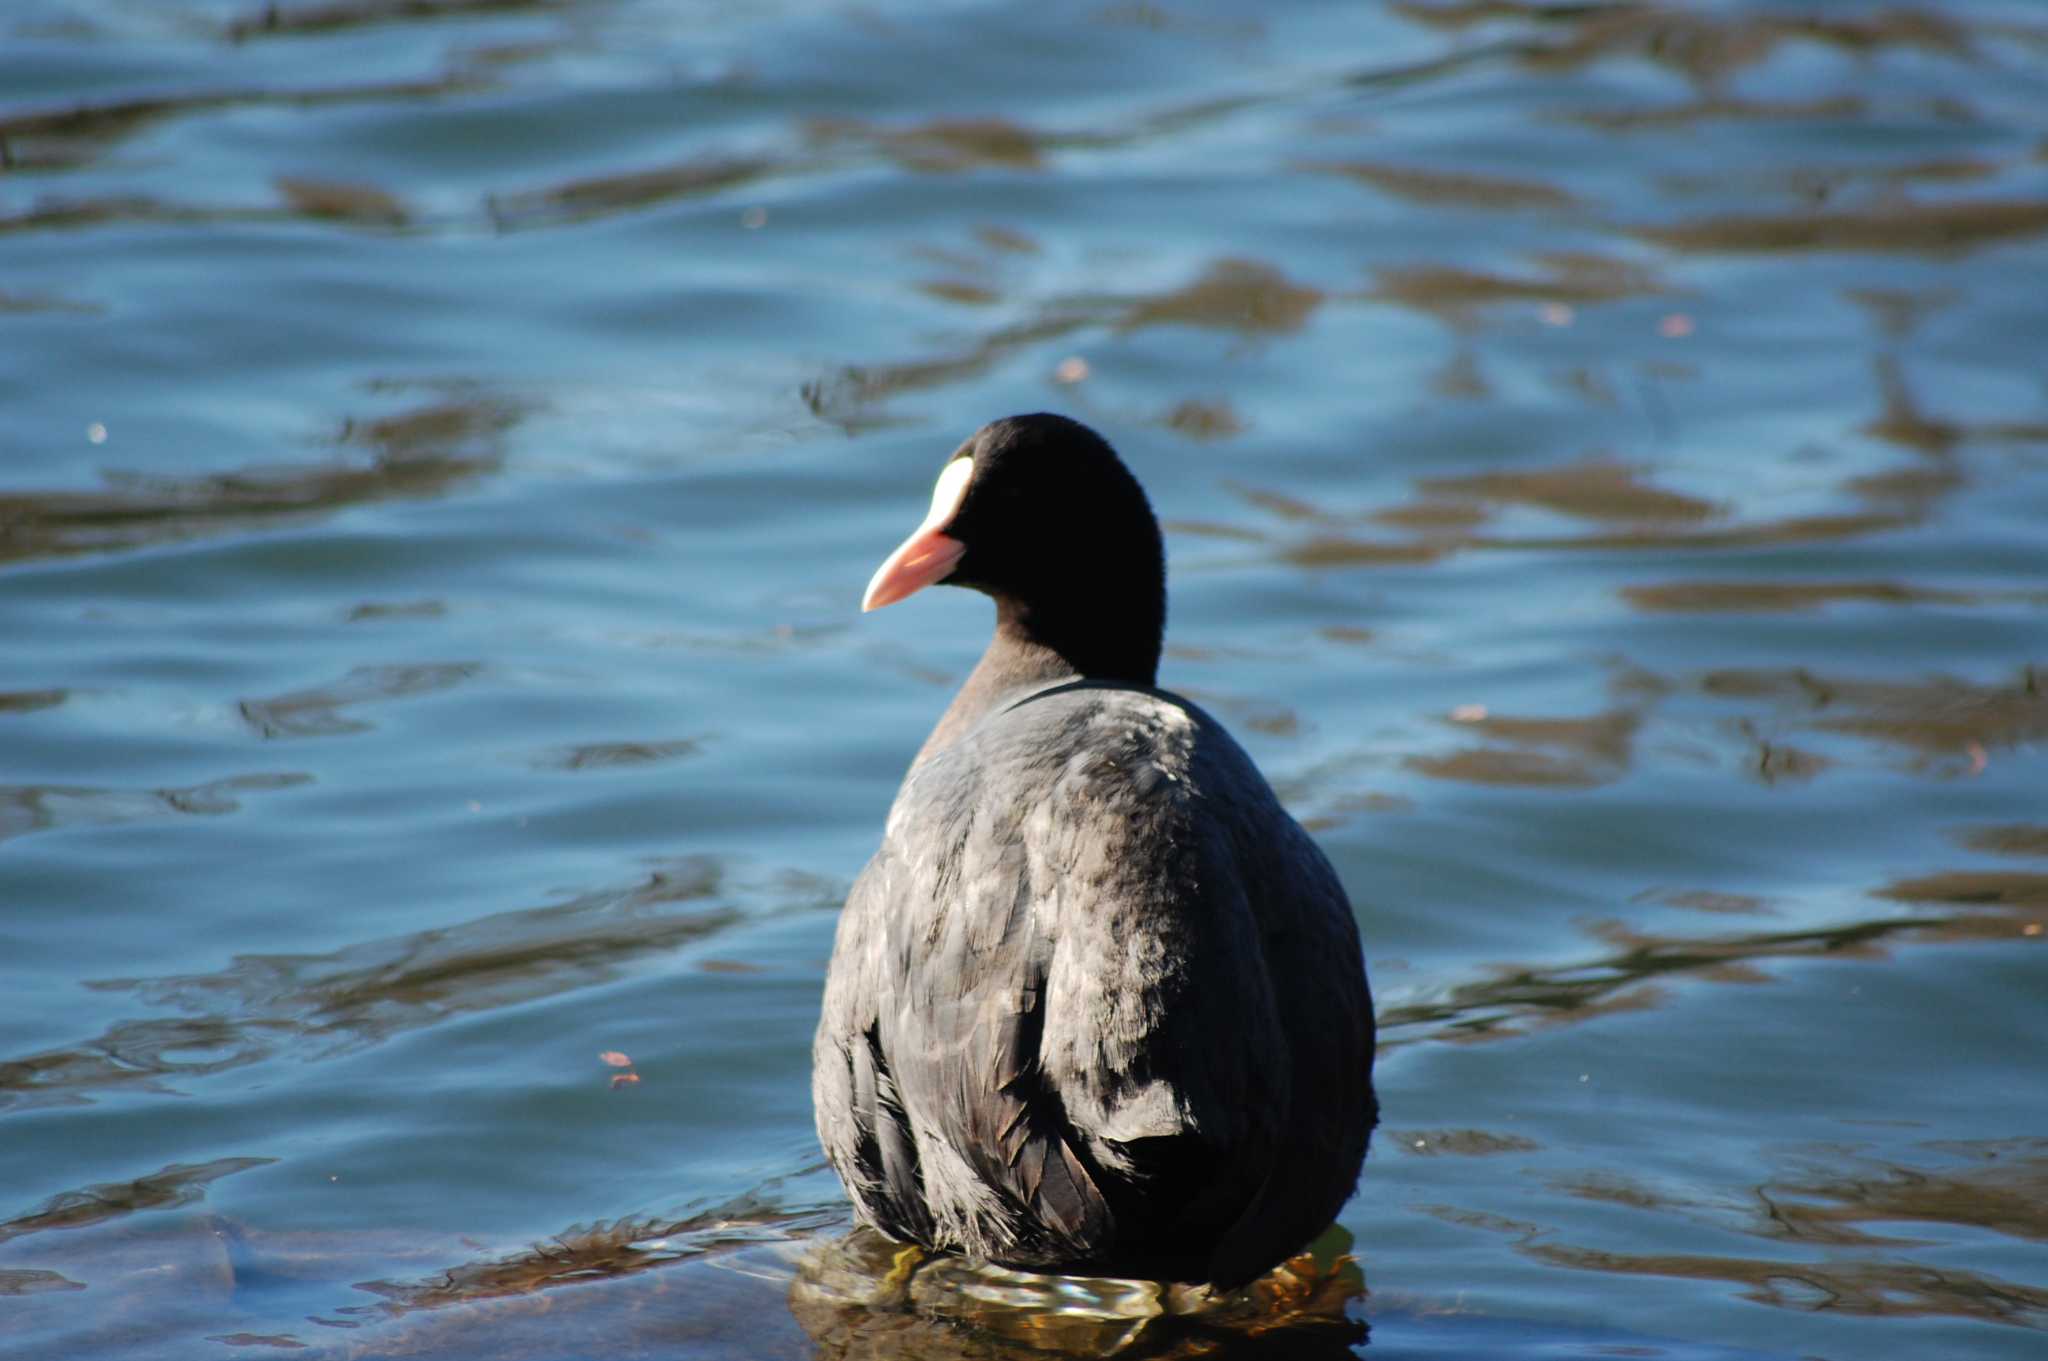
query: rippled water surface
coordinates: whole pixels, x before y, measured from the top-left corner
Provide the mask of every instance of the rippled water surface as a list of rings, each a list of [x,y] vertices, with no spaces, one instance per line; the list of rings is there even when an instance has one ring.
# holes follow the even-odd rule
[[[2048,1080],[2048,15],[2035,3],[911,3],[733,5],[637,0],[14,0],[0,18],[0,1349],[7,1358],[824,1356],[2039,1357],[2048,1318]],[[1341,1232],[1252,1297],[1203,1312],[1134,1288],[903,1269],[859,1237],[810,1131],[807,1053],[837,909],[911,754],[987,637],[987,603],[957,591],[858,617],[866,575],[922,512],[932,471],[983,420],[1046,407],[1088,419],[1122,447],[1168,522],[1175,605],[1164,679],[1226,718],[1329,850],[1360,909],[1382,1013],[1382,1130]]]

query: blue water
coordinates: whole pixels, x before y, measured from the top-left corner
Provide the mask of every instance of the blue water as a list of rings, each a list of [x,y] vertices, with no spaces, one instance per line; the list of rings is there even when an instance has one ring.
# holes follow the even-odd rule
[[[2031,1358],[2048,1321],[2048,1092],[2038,1038],[2048,1001],[2048,154],[2048,15],[2034,4],[803,4],[27,0],[0,13],[0,1350],[0,1356],[154,1359],[283,1349],[346,1357],[1140,1354]],[[1125,1335],[1078,1303],[927,1289],[911,1303],[804,1302],[850,1216],[810,1132],[807,1053],[837,908],[909,759],[988,636],[986,602],[943,590],[861,618],[861,585],[923,511],[933,470],[982,421],[1048,407],[1094,423],[1122,449],[1166,519],[1174,596],[1164,681],[1224,717],[1331,854],[1359,908],[1381,1012],[1383,1130],[1319,1275],[1265,1302],[1310,1318],[1276,1345],[1256,1318]]]

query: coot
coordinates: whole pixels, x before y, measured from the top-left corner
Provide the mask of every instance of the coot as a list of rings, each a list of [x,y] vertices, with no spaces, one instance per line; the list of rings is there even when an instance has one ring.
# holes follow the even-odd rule
[[[882,844],[851,890],[839,926],[814,1048],[814,1102],[821,1143],[863,1219],[891,1237],[1024,1269],[1240,1285],[1274,1266],[1326,1228],[1355,1187],[1377,1110],[1371,1083],[1374,1023],[1358,933],[1346,895],[1328,862],[1221,724],[1191,702],[1154,686],[1165,617],[1165,559],[1156,520],[1140,485],[1097,433],[1064,417],[1039,413],[992,422],[958,448],[939,475],[927,519],[875,572],[862,608],[886,606],[936,582],[973,587],[996,601],[995,638],[915,759],[890,810]]]

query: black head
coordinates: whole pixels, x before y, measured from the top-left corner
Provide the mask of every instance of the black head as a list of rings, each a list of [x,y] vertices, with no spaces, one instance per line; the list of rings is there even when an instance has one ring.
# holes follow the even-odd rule
[[[868,608],[890,603],[934,582],[966,586],[992,596],[998,604],[998,634],[1054,651],[1082,676],[1153,683],[1165,620],[1165,555],[1156,519],[1141,487],[1108,444],[1090,428],[1062,416],[1042,413],[1005,418],[985,426],[956,450],[941,472],[930,517],[882,567],[868,591]]]

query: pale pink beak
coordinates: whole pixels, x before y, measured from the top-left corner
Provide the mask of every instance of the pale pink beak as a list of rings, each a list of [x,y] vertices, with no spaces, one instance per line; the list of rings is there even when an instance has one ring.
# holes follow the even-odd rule
[[[932,505],[923,523],[887,557],[873,576],[862,599],[862,612],[872,611],[901,600],[949,575],[966,551],[966,544],[943,532],[957,513],[972,475],[973,460],[960,457],[944,468],[934,489]]]

